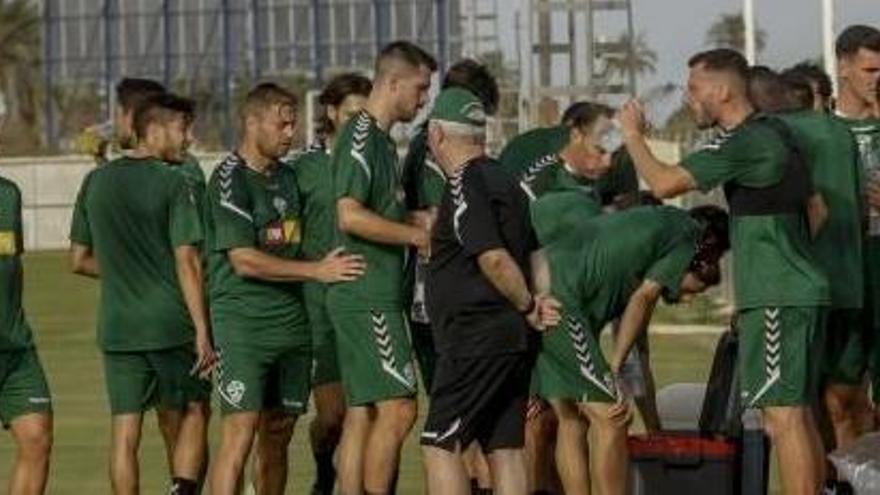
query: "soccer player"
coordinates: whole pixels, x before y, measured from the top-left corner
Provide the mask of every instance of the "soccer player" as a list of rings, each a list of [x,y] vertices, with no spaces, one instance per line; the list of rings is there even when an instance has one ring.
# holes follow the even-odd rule
[[[873,395],[875,402],[880,395],[880,319],[880,115],[877,110],[880,75],[880,30],[870,26],[854,25],[845,29],[836,39],[836,52],[838,60],[838,92],[836,115],[849,127],[855,138],[859,155],[859,167],[863,182],[862,190],[863,222],[867,227],[863,232],[864,239],[865,281],[864,322],[861,336],[853,330],[855,342],[859,347],[851,352],[850,367],[858,366],[864,371],[871,360],[873,381]],[[860,419],[870,407],[867,401],[867,393],[862,389],[855,397],[851,394],[839,405],[839,409],[852,411],[847,419]],[[849,436],[857,435],[871,428],[859,421],[851,428]],[[875,415],[880,421],[880,412],[875,408]]]
[[[796,146],[809,168],[814,187],[824,200],[818,208],[825,210],[826,220],[814,235],[814,255],[828,277],[831,301],[826,321],[822,386],[823,401],[828,413],[834,435],[827,447],[829,451],[850,446],[860,435],[858,412],[867,399],[863,384],[867,361],[867,343],[864,338],[863,318],[864,284],[863,280],[861,183],[857,146],[847,125],[824,111],[814,110],[809,80],[802,76],[799,85],[806,88],[809,100],[804,97],[798,102],[796,96],[806,92],[797,88],[797,73],[782,77],[764,73],[764,88],[773,87],[773,91],[758,98],[756,107],[763,112],[784,111],[778,116],[791,129],[790,146]],[[762,92],[760,88],[754,88],[753,97]]]
[[[309,151],[297,157],[291,164],[295,172],[303,214],[303,230],[302,253],[306,260],[319,260],[333,249],[335,199],[333,195],[333,180],[330,163],[330,153],[339,131],[351,117],[361,110],[372,87],[370,80],[356,72],[335,76],[325,87],[317,100],[323,107],[318,141]],[[315,461],[317,477],[312,489],[312,495],[332,495],[336,476],[333,458],[341,434],[345,411],[345,404],[336,349],[336,342],[326,305],[327,285],[313,282],[304,284],[304,296],[312,337],[313,360],[314,364],[312,382],[316,413],[309,430],[310,443]]]
[[[21,209],[22,203],[21,192],[15,183],[0,176],[0,421],[11,433],[17,449],[9,480],[8,493],[14,495],[39,495],[44,493],[47,483],[53,438],[53,417],[50,391],[34,343],[31,329],[26,320],[22,305],[23,279],[22,256],[24,249]],[[0,121],[5,120],[5,106],[0,95]]]
[[[829,302],[827,281],[811,255],[809,227],[804,217],[811,190],[807,169],[788,147],[773,118],[756,115],[747,95],[748,65],[743,56],[733,50],[719,49],[700,53],[689,59],[688,103],[700,128],[719,126],[722,130],[718,137],[674,166],[657,161],[644,140],[644,114],[636,101],[627,103],[619,115],[626,145],[640,175],[658,197],[669,198],[696,189],[706,191],[723,184],[730,207],[736,305],[740,333],[741,391],[745,406],[762,409],[765,427],[777,450],[784,494],[817,494],[824,481],[823,449],[810,407],[816,397],[815,377],[819,360],[813,358],[822,328],[820,308]]]
[[[433,252],[429,268],[427,298],[438,356],[429,412],[421,438],[430,493],[467,494],[472,489],[460,454],[476,440],[489,457],[495,494],[527,494],[524,448],[525,411],[532,362],[528,350],[528,328],[542,329],[557,322],[557,301],[532,292],[528,285],[531,255],[536,245],[528,217],[528,199],[513,178],[485,154],[485,113],[479,99],[461,88],[450,88],[439,94],[429,121],[428,140],[432,153],[449,178],[433,233]]]
[[[348,122],[337,137],[331,159],[335,186],[337,239],[350,252],[363,255],[367,264],[365,275],[354,282],[335,284],[329,288],[327,302],[337,341],[338,357],[346,398],[347,410],[338,454],[339,488],[342,495],[388,493],[398,466],[401,446],[416,419],[416,382],[411,348],[403,315],[402,290],[404,258],[407,246],[416,247],[422,257],[428,254],[429,236],[425,227],[406,224],[404,197],[399,173],[396,146],[389,133],[394,123],[411,121],[426,102],[431,74],[437,68],[434,59],[418,47],[407,42],[393,42],[382,49],[377,61],[372,91],[363,109]]]
[[[547,194],[533,204],[532,218],[546,261],[546,271],[536,268],[536,289],[550,291],[562,304],[562,324],[542,334],[535,374],[535,387],[540,395],[549,400],[559,420],[556,458],[565,493],[571,495],[590,494],[590,456],[593,460],[593,483],[601,494],[625,494],[628,459],[626,441],[629,419],[627,398],[617,389],[621,367],[637,337],[646,330],[656,303],[661,297],[668,302],[676,302],[687,295],[699,293],[718,282],[718,261],[729,246],[726,212],[715,206],[698,207],[688,212],[672,207],[639,207],[593,218],[560,212],[577,205],[577,198],[566,198],[569,192]],[[621,317],[619,333],[609,364],[599,348],[599,335],[606,324],[616,317]],[[587,432],[591,427],[596,432],[593,448],[587,449]]]
[[[198,247],[204,238],[193,192],[181,176],[165,164],[184,160],[194,110],[192,102],[166,93],[147,98],[134,113],[133,126],[137,144],[131,153],[91,172],[84,180],[77,199],[71,229],[71,267],[76,274],[100,278],[102,294],[98,317],[98,340],[103,353],[107,390],[113,417],[110,471],[114,493],[138,493],[138,453],[143,413],[153,407],[181,412],[181,417],[173,451],[173,489],[180,494],[196,493],[197,483],[204,460],[206,418],[204,405],[211,388],[205,377],[215,363],[204,300],[202,267]]]
[[[299,261],[302,223],[301,208],[294,171],[278,161],[289,152],[296,124],[296,96],[275,84],[263,83],[249,91],[240,111],[242,138],[237,150],[225,158],[214,172],[209,183],[206,226],[209,269],[211,312],[218,357],[217,386],[223,417],[220,447],[211,470],[211,490],[214,495],[236,494],[257,430],[261,428],[257,472],[257,493],[283,493],[286,480],[288,436],[274,434],[267,429],[278,424],[292,423],[305,411],[309,390],[311,362],[311,339],[299,282],[308,280],[329,283],[354,279],[363,272],[361,257],[333,250],[319,261]]]

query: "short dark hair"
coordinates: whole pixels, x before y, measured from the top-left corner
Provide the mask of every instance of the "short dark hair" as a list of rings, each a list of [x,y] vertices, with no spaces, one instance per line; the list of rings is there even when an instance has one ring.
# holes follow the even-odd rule
[[[248,116],[265,111],[277,105],[288,105],[294,107],[298,106],[298,99],[295,94],[275,83],[269,82],[264,82],[258,84],[249,91],[242,106],[240,117],[242,120]]]
[[[754,66],[749,69],[749,76],[747,90],[748,97],[753,106],[761,112],[772,113],[788,110],[792,108],[789,89],[782,76],[773,70],[765,66]]]
[[[690,68],[701,66],[710,71],[723,72],[727,72],[733,74],[739,78],[744,82],[748,81],[749,68],[749,64],[743,55],[737,51],[725,48],[720,48],[701,52],[696,54],[689,59],[688,66]]]
[[[854,55],[861,49],[865,49],[876,52],[880,52],[880,31],[872,26],[862,25],[851,25],[842,31],[836,40],[835,47],[836,54],[838,58],[846,58]]]
[[[571,128],[584,129],[594,124],[601,116],[610,117],[614,116],[614,110],[609,106],[599,103],[587,101],[577,101],[568,106],[561,117],[561,125]]]
[[[494,115],[498,108],[500,98],[498,84],[495,78],[486,66],[472,59],[464,59],[457,62],[448,69],[444,77],[441,87],[443,89],[458,87],[469,91],[480,99],[487,115]]]
[[[713,205],[704,205],[691,208],[689,214],[702,228],[702,233],[697,245],[696,252],[689,266],[689,271],[693,273],[707,285],[716,285],[720,279],[720,271],[718,265],[720,259],[730,248],[729,223],[729,215],[723,208]]]
[[[831,78],[822,68],[815,64],[810,62],[802,62],[783,71],[782,76],[791,80],[801,79],[806,81],[808,85],[815,84],[820,95],[826,99],[831,99],[833,92],[833,88]]]
[[[390,43],[383,47],[377,58],[375,68],[376,77],[378,78],[386,73],[388,62],[393,61],[401,62],[413,68],[426,67],[432,72],[436,71],[438,66],[436,60],[424,50],[418,46],[408,41],[399,40]]]
[[[169,93],[161,93],[147,98],[134,110],[133,123],[133,129],[136,138],[140,140],[145,138],[147,129],[150,124],[158,122],[163,123],[167,122],[175,117],[182,116],[189,121],[193,120],[195,109],[195,105],[192,100]]]
[[[325,107],[320,119],[318,133],[321,135],[326,135],[335,131],[333,124],[328,118],[326,110],[329,107],[335,107],[341,104],[348,96],[353,95],[368,96],[372,88],[372,83],[368,78],[359,73],[352,72],[340,74],[331,79],[324,88],[318,97],[318,103]]]
[[[116,97],[116,102],[125,112],[133,111],[144,101],[152,96],[166,92],[166,88],[160,83],[152,79],[136,78],[131,78],[127,77],[119,81],[115,87]]]
[[[787,89],[789,96],[789,100],[795,109],[812,109],[815,103],[815,99],[813,89],[811,85],[811,80],[805,77],[802,73],[785,71],[781,75]]]

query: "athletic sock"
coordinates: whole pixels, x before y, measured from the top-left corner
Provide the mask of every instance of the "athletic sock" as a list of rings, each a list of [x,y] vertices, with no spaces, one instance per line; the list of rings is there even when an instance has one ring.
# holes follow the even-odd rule
[[[312,493],[315,495],[332,495],[336,477],[336,472],[333,460],[333,452],[318,452],[313,455],[316,466],[316,480],[313,487]]]
[[[197,480],[193,480],[177,477],[172,478],[172,485],[169,494],[172,495],[198,495],[198,484]]]

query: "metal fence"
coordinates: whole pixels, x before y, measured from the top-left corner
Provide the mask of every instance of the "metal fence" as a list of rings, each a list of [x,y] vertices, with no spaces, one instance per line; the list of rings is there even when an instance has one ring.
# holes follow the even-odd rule
[[[235,103],[249,83],[264,78],[282,78],[305,87],[320,84],[326,75],[345,69],[371,70],[379,47],[394,39],[412,40],[437,55],[441,65],[461,54],[461,23],[460,0],[42,0],[44,51],[44,82],[49,99],[45,109],[47,143],[56,150],[60,141],[71,138],[64,119],[77,112],[76,105],[88,105],[99,118],[110,119],[114,96],[113,85],[122,76],[152,77],[197,100],[200,113],[213,129],[222,128],[221,143],[228,145],[232,139]]]

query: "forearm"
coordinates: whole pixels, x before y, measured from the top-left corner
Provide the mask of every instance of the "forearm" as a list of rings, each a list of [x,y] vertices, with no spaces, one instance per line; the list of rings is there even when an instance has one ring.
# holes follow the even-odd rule
[[[416,227],[402,223],[391,221],[359,205],[353,205],[352,203],[338,207],[338,226],[341,231],[373,242],[383,244],[407,246],[416,245],[420,235],[424,235],[423,231]]]
[[[666,164],[657,159],[648,146],[643,136],[631,135],[625,138],[626,148],[631,157],[639,176],[646,182],[653,194],[659,198],[668,198],[676,196],[695,188],[693,180],[688,172],[680,166]]]
[[[317,274],[319,262],[313,261],[301,261],[284,259],[267,254],[252,248],[235,248],[226,253],[234,270],[239,276],[273,282],[300,282],[317,280]]]
[[[621,319],[619,330],[614,346],[610,365],[613,372],[618,372],[638,337],[642,332],[647,331],[647,327],[657,299],[640,294],[636,294],[629,301]]]
[[[193,247],[193,253],[187,252],[178,254],[177,265],[177,276],[187,309],[193,322],[197,336],[202,337],[208,337],[209,329],[204,286],[204,276],[201,263],[197,251]]]
[[[811,235],[814,239],[824,226],[828,217],[828,210],[823,198],[820,193],[814,193],[808,201],[807,208],[807,213]]]
[[[536,293],[546,294],[550,293],[551,287],[551,277],[549,264],[543,250],[539,250],[532,253],[531,257],[532,285]]]
[[[93,278],[98,278],[100,274],[98,263],[90,247],[77,244],[72,244],[69,255],[71,271],[76,274]]]
[[[478,260],[482,273],[499,292],[519,311],[526,311],[532,303],[532,296],[523,273],[513,259],[506,250],[499,249],[487,256],[488,253],[481,254]]]

